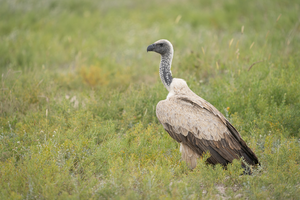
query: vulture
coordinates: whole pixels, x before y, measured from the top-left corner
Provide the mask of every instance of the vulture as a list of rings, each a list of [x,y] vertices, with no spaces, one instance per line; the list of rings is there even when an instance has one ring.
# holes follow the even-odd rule
[[[182,79],[172,77],[171,68],[174,50],[172,44],[167,40],[161,39],[147,47],[147,52],[152,51],[161,55],[159,73],[162,83],[169,92],[166,99],[159,102],[156,107],[156,114],[158,119],[170,136],[180,144],[180,150],[182,159],[186,162],[190,169],[196,168],[197,163],[197,159],[201,157],[203,153],[210,152],[210,157],[205,161],[213,165],[220,164],[225,167],[235,159],[243,158],[242,167],[246,169],[249,166],[254,166],[259,163],[258,159],[254,152],[249,148],[239,133],[229,121],[225,118],[221,112],[208,102],[194,93],[188,86],[186,82]]]

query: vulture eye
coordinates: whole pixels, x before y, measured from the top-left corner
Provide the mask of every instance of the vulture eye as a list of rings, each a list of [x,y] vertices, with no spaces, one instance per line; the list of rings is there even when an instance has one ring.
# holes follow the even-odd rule
[[[162,47],[163,45],[163,43],[160,43],[159,46]]]

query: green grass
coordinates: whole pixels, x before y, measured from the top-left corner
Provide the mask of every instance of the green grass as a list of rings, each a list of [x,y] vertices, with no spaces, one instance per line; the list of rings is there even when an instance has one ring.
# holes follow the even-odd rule
[[[146,2],[129,0],[125,1],[67,0],[46,0],[12,1],[0,0],[0,71],[1,75],[0,108],[0,199],[7,199],[223,199],[298,199],[300,195],[300,94],[299,90],[300,78],[300,6],[296,0],[286,1],[240,1],[236,0],[224,1],[156,1]],[[169,39],[173,44],[175,52],[172,70],[173,76],[185,79],[192,90],[218,108],[240,132],[243,138],[259,158],[261,165],[251,176],[240,176],[241,170],[239,162],[235,162],[225,170],[220,166],[205,165],[205,157],[199,161],[197,168],[192,171],[180,159],[179,145],[166,133],[156,118],[155,109],[157,102],[167,97],[167,91],[160,82],[158,72],[159,58],[157,54],[146,53],[146,47],[161,38]]]

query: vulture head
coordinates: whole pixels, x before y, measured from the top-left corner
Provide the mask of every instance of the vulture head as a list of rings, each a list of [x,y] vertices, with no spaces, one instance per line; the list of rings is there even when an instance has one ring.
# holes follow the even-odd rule
[[[173,55],[173,47],[171,43],[168,40],[162,39],[160,40],[159,40],[152,44],[147,47],[147,52],[149,51],[153,51],[162,55],[163,56],[167,54],[168,54],[172,53]]]

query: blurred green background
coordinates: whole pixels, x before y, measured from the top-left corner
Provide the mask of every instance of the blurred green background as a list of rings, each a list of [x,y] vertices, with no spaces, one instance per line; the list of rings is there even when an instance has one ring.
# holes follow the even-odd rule
[[[300,3],[295,0],[285,1],[273,0],[257,1],[222,0],[214,1],[205,0],[193,1],[169,0],[165,1],[107,0],[0,0],[0,71],[1,75],[0,136],[0,199],[220,199],[297,199],[300,195],[299,180],[300,144],[300,94],[299,90],[300,76]],[[227,171],[219,166],[213,167],[205,164],[205,157],[199,160],[198,167],[191,172],[180,158],[179,145],[165,132],[156,118],[155,105],[167,96],[167,91],[158,78],[159,55],[146,52],[147,46],[162,38],[171,41],[175,51],[172,69],[173,77],[184,78],[194,92],[211,103],[225,115],[239,131],[244,139],[257,155],[262,165],[250,176],[240,176],[241,169],[238,161],[229,166]]]

